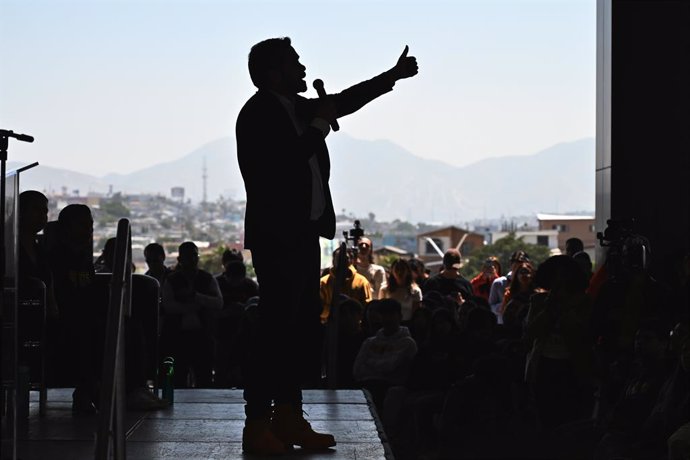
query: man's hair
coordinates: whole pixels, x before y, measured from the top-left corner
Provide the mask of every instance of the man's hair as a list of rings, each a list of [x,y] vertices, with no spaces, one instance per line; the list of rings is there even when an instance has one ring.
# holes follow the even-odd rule
[[[19,206],[20,210],[26,209],[39,203],[48,203],[48,198],[44,194],[38,191],[34,190],[27,190],[19,193]]]
[[[424,274],[425,270],[425,266],[424,262],[420,259],[414,258],[412,258],[408,260],[410,267],[413,271],[418,273],[420,276]]]
[[[350,265],[354,260],[354,254],[351,248],[347,247],[345,252],[347,261]],[[333,252],[332,255],[333,265],[335,265],[335,263],[338,259],[341,251],[341,247],[337,247]]]
[[[158,257],[165,261],[166,255],[163,246],[158,243],[153,242],[147,245],[144,249],[144,255],[146,259],[150,259],[152,257]]]
[[[443,258],[443,267],[449,269],[455,268],[456,269],[460,269],[462,265],[462,257],[460,251],[454,248],[450,248],[444,253]]]
[[[564,255],[556,255],[550,257],[544,261],[538,266],[535,274],[533,280],[535,286],[548,290],[552,289],[556,283],[560,278],[564,283],[565,289],[572,293],[585,291],[589,284],[588,279],[578,263],[571,257]]]
[[[186,241],[179,245],[178,250],[178,254],[180,254],[186,251],[193,250],[198,251],[198,248],[194,242],[190,241]]]
[[[287,49],[291,46],[291,41],[289,37],[283,37],[279,38],[272,38],[259,42],[252,47],[249,54],[248,63],[249,71],[252,82],[257,88],[261,88],[265,86],[267,82],[267,77],[270,71],[281,67],[283,58]]]
[[[92,219],[91,209],[87,205],[81,204],[69,204],[61,210],[58,216],[58,221],[61,226],[70,225],[80,218],[87,217]]]
[[[347,311],[353,315],[362,315],[364,311],[363,305],[357,300],[348,296],[347,298],[340,303],[340,307],[341,311]]]
[[[379,300],[378,305],[378,312],[383,315],[388,314],[396,314],[394,313],[401,314],[402,312],[402,307],[399,301],[395,299],[391,298],[387,298]]]
[[[565,245],[566,249],[570,247],[571,248],[573,253],[575,253],[580,252],[584,250],[584,245],[582,240],[576,237],[573,237],[566,240]]]
[[[236,261],[243,262],[244,260],[242,253],[236,249],[232,248],[234,249],[227,249],[223,252],[222,257],[222,263],[225,264],[228,262],[232,261]]]

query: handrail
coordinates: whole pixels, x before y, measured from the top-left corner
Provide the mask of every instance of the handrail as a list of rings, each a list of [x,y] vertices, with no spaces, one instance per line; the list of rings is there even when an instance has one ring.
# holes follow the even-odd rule
[[[125,412],[124,345],[124,316],[131,316],[131,280],[132,276],[131,233],[129,219],[121,218],[118,223],[113,271],[111,280],[106,334],[103,360],[102,383],[95,460],[109,460],[111,452],[114,459],[122,460],[126,459],[124,420]]]
[[[338,366],[337,362],[338,358],[339,326],[340,307],[341,301],[340,294],[342,290],[346,272],[348,269],[347,246],[344,241],[340,246],[340,250],[338,255],[338,259],[333,281],[333,289],[329,316],[327,326],[327,346],[328,350],[327,357],[327,371],[326,376],[329,389],[338,389],[338,377],[337,372]]]

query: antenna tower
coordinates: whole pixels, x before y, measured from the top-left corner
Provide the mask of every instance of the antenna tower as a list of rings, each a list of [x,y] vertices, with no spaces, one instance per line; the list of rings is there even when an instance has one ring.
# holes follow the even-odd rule
[[[205,206],[207,203],[207,180],[208,176],[207,174],[206,157],[203,157],[202,179],[203,189],[202,205]]]

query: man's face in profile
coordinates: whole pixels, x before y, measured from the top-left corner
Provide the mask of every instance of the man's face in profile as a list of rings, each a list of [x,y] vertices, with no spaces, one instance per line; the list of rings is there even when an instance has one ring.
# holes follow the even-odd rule
[[[305,80],[306,74],[306,67],[300,63],[298,53],[290,46],[286,51],[283,60],[282,72],[283,84],[286,90],[295,94],[307,91],[307,84]]]

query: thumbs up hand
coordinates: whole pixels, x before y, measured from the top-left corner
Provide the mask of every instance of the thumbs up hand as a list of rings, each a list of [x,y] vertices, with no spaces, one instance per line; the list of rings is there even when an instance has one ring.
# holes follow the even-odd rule
[[[406,45],[395,66],[390,71],[391,76],[395,81],[406,78],[412,77],[418,73],[418,66],[416,58],[413,56],[408,56],[409,46]]]

